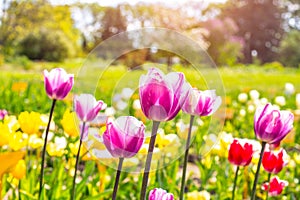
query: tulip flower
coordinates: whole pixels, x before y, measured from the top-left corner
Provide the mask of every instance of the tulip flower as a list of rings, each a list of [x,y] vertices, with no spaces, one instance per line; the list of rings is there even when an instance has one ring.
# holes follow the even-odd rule
[[[232,164],[239,166],[248,166],[251,161],[254,153],[253,146],[249,141],[250,140],[242,139],[234,139],[229,148],[228,159]]]
[[[247,166],[251,162],[254,152],[253,146],[248,139],[234,139],[229,148],[228,158],[229,162],[237,166],[235,174],[234,184],[232,194],[232,199],[234,199],[235,193],[236,184],[238,175],[239,167],[240,166]]]
[[[168,121],[172,119],[176,116],[180,109],[187,95],[187,91],[183,90],[183,87],[185,83],[185,78],[183,73],[172,72],[166,75],[163,74],[163,72],[155,68],[149,70],[148,75],[143,75],[140,77],[139,88],[139,93],[142,110],[147,118],[156,121]]]
[[[103,135],[103,142],[110,153],[113,157],[124,158],[129,158],[134,156],[138,152],[142,145],[144,141],[144,137],[145,127],[142,122],[133,117],[129,116],[123,116],[116,119],[115,121],[109,120],[106,125],[106,130]]]
[[[182,111],[191,115],[198,116],[208,116],[212,114],[218,109],[221,104],[221,97],[216,95],[215,90],[211,90],[199,91],[198,89],[192,88],[190,86],[187,98],[182,107]]]
[[[54,68],[56,69],[52,69],[49,73],[47,70],[44,70],[44,83],[47,95],[48,95],[50,99],[63,100],[71,90],[74,83],[74,75],[72,74],[67,74],[65,70],[61,68]]]
[[[284,188],[284,187],[288,185],[288,182],[283,180],[281,180],[276,176],[274,177],[270,180],[270,182],[265,183],[262,185],[262,189],[265,191],[267,191],[269,196],[277,196],[281,194]]]
[[[215,90],[211,90],[201,91],[197,89],[190,86],[187,82],[184,86],[185,93],[187,93],[187,97],[182,106],[182,111],[191,115],[190,120],[190,124],[186,145],[186,147],[184,159],[182,175],[182,179],[180,196],[180,200],[183,200],[186,172],[187,162],[189,151],[190,146],[191,130],[193,125],[194,117],[197,116],[208,116],[212,114],[218,109],[221,104],[221,97],[216,95],[216,94]]]
[[[181,108],[187,96],[188,90],[184,88],[187,86],[184,75],[183,73],[173,72],[166,75],[160,70],[155,68],[151,68],[147,75],[143,75],[140,77],[139,88],[139,92],[141,107],[143,112],[148,119],[153,120],[153,124],[151,136],[144,171],[140,199],[145,199],[146,195],[146,191],[151,163],[157,131],[159,126],[159,123],[163,121],[168,121],[172,119],[177,115]]]
[[[264,106],[258,107],[255,113],[254,120],[254,130],[257,138],[262,141],[262,146],[261,151],[254,182],[251,195],[251,200],[255,200],[255,194],[260,168],[265,147],[267,143],[271,145],[278,145],[283,138],[292,130],[293,126],[294,116],[291,112],[287,111],[280,111],[275,107],[268,103]]]
[[[101,109],[102,111],[105,107],[105,105],[103,101],[96,101],[95,97],[93,95],[89,94],[82,94],[78,96],[75,96],[74,101],[74,105],[76,113],[79,119],[84,122],[91,121],[95,119],[95,118]]]
[[[287,111],[280,111],[270,104],[266,104],[265,106],[258,107],[255,114],[254,121],[254,130],[257,138],[262,141],[271,144],[275,144],[279,142],[292,130],[293,126],[294,116],[291,112]]]
[[[79,161],[80,151],[83,139],[85,139],[88,135],[88,122],[89,122],[95,119],[98,114],[100,110],[103,110],[105,106],[104,102],[100,100],[96,101],[95,97],[93,95],[89,94],[82,94],[78,96],[75,96],[74,101],[74,108],[76,113],[78,117],[82,122],[80,125],[81,130],[79,147],[77,153],[75,167],[75,171],[73,179],[73,184],[71,192],[71,200],[75,199],[75,183],[77,172],[78,165]]]
[[[7,110],[3,109],[1,109],[0,112],[0,120],[4,119],[5,116],[9,114],[8,113]]]
[[[116,198],[119,180],[123,162],[124,158],[129,158],[134,156],[140,149],[144,141],[145,127],[142,122],[131,116],[122,116],[113,121],[109,120],[106,125],[106,130],[103,135],[103,142],[107,149],[113,157],[119,157],[119,163],[116,177],[115,182],[113,194],[113,200],[117,199]]]
[[[281,148],[280,150],[274,151],[265,151],[263,155],[262,162],[262,164],[264,168],[267,172],[275,174],[279,173],[282,169],[287,163],[287,154],[285,150]]]
[[[33,134],[37,134],[42,123],[41,116],[39,113],[35,112],[31,112],[25,111],[26,112],[21,112],[18,118],[18,121],[20,125],[21,130],[25,133],[29,134],[29,135]]]
[[[52,99],[52,106],[51,106],[49,119],[46,130],[45,135],[44,145],[43,147],[42,154],[41,171],[39,189],[39,199],[41,196],[42,188],[43,184],[44,170],[44,164],[45,156],[49,130],[55,105],[57,100],[62,100],[65,98],[72,88],[74,83],[74,75],[72,74],[67,74],[65,70],[61,68],[54,68],[56,69],[52,69],[49,73],[47,70],[44,70],[44,84],[46,92],[49,98]]]
[[[160,188],[156,188],[152,190],[149,193],[149,195],[148,200],[174,200],[174,197],[172,193],[168,193],[168,192]]]

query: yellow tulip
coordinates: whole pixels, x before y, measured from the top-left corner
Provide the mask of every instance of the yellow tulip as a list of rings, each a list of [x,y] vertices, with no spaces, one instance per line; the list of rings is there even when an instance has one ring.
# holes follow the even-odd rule
[[[69,146],[70,149],[72,154],[75,156],[77,155],[79,147],[79,141],[80,143],[79,139],[78,141],[74,143],[70,143]],[[81,148],[80,152],[80,156],[82,156],[87,153],[88,150],[86,149],[85,145],[82,145]]]
[[[0,168],[0,196],[1,198],[2,184],[2,178],[4,174],[4,173],[8,173],[18,162],[18,161],[24,157],[25,153],[23,152],[6,152],[1,154],[0,155],[0,159],[1,163]]]
[[[60,157],[64,155],[65,154],[65,150],[64,148],[60,148],[60,146],[55,143],[51,142],[50,142],[47,146],[46,148],[47,152],[50,156]]]
[[[23,160],[19,160],[18,162],[11,172],[12,176],[17,179],[22,179],[26,174],[26,165],[25,160],[21,159]]]
[[[28,142],[28,144],[31,148],[36,149],[42,147],[44,143],[43,139],[38,137],[36,134],[32,134],[34,135],[30,135]]]
[[[210,193],[205,190],[199,192],[197,191],[189,192],[187,195],[187,200],[210,200]]]
[[[7,145],[9,142],[9,138],[10,134],[11,134],[8,126],[6,126],[8,125],[1,122],[0,123],[0,146]]]
[[[41,117],[39,113],[35,112],[30,112],[30,113],[27,111],[20,113],[18,119],[20,126],[21,130],[25,133],[29,134],[37,134],[39,131],[39,129],[42,124]]]
[[[9,128],[9,129],[11,132],[16,131],[20,128],[19,122],[18,121],[16,117],[17,116],[5,116],[4,120],[4,124],[6,124]]]
[[[71,112],[68,108],[65,112],[61,121],[61,123],[66,134],[67,134],[72,137],[76,137],[79,136],[79,129],[78,125],[79,123],[75,112]]]
[[[19,131],[15,132],[12,132],[14,133],[10,134],[9,140],[9,144],[10,148],[14,150],[15,151],[19,150],[24,147],[25,147],[27,142],[26,141],[23,137],[23,133]]]

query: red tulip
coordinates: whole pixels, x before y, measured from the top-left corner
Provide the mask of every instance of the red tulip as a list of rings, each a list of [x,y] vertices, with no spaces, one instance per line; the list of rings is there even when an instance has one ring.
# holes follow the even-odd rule
[[[276,176],[272,178],[271,177],[270,183],[265,183],[262,185],[262,189],[265,191],[269,191],[269,196],[277,196],[281,194],[284,188],[284,187],[288,185],[288,182],[283,180],[281,180]]]
[[[269,150],[264,152],[262,160],[262,164],[264,168],[267,172],[276,174],[280,172],[285,165],[287,164],[287,159],[286,161],[287,154],[285,150],[281,148],[279,151],[273,151]]]
[[[248,139],[235,139],[234,140],[230,146],[228,155],[228,159],[232,164],[240,166],[244,166],[248,165],[251,161],[254,153],[253,146]]]

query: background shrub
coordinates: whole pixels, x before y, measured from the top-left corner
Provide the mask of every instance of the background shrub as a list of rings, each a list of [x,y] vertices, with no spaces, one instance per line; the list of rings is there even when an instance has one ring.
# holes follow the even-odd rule
[[[30,59],[36,60],[59,61],[61,61],[66,58],[72,57],[74,54],[74,50],[72,47],[71,43],[69,43],[67,38],[61,31],[55,30],[51,30],[43,29],[35,33],[31,33],[26,36],[19,44],[20,50],[20,54],[26,56]]]

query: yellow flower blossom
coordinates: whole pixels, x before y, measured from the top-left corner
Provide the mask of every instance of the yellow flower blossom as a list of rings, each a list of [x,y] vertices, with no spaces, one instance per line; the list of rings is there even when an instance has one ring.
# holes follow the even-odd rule
[[[20,126],[21,130],[25,133],[29,134],[37,134],[42,123],[40,114],[36,112],[30,112],[30,113],[27,111],[20,113],[18,119]]]
[[[15,151],[19,150],[24,147],[25,147],[27,142],[25,138],[23,137],[23,133],[19,131],[15,132],[11,133],[11,134],[9,138],[9,144],[10,148],[14,150]]]
[[[58,144],[51,142],[48,144],[47,145],[46,149],[48,154],[51,156],[60,157],[64,155],[65,153],[65,149],[60,147]]]
[[[2,187],[2,176],[6,173],[10,172],[11,169],[17,164],[19,160],[23,158],[25,154],[24,152],[7,152],[0,154],[0,159],[1,163],[0,168],[0,198],[2,195],[1,196]]]
[[[63,117],[61,121],[61,123],[63,127],[65,133],[72,137],[76,137],[79,136],[79,126],[78,128],[79,123],[75,112],[71,112],[68,108],[64,113]]]
[[[9,137],[11,133],[10,132],[8,125],[1,122],[0,123],[0,146],[1,146],[9,144]]]
[[[194,191],[187,193],[187,200],[210,200],[210,193],[205,190],[199,192],[198,191]]]
[[[12,176],[17,179],[22,179],[26,174],[26,164],[24,159],[20,160],[18,162],[11,172]]]
[[[16,82],[12,84],[12,89],[11,87],[12,91],[17,92],[23,92],[27,89],[28,83],[26,82]]]
[[[219,139],[215,145],[213,145],[212,151],[212,155],[213,154],[217,155],[221,157],[226,157],[228,156],[228,152],[229,146],[232,142],[233,140],[233,136],[229,133],[222,132],[219,137]]]
[[[72,154],[75,156],[77,155],[79,147],[79,142],[80,142],[79,140],[74,143],[70,143],[69,146],[70,149]],[[85,145],[82,145],[81,147],[80,154],[78,155],[82,156],[87,153],[88,150],[86,149]]]
[[[44,140],[41,138],[40,138],[35,134],[29,136],[28,144],[31,148],[36,149],[42,147],[44,143]]]
[[[19,160],[23,158],[25,154],[25,153],[20,151],[18,152],[9,152],[1,153],[0,156],[1,163],[0,168],[0,177],[2,177],[3,174],[8,172],[17,164]],[[1,179],[0,180],[1,182]]]
[[[19,123],[16,117],[17,116],[5,116],[4,120],[4,124],[6,124],[9,128],[10,131],[13,132],[19,129],[20,127]]]

